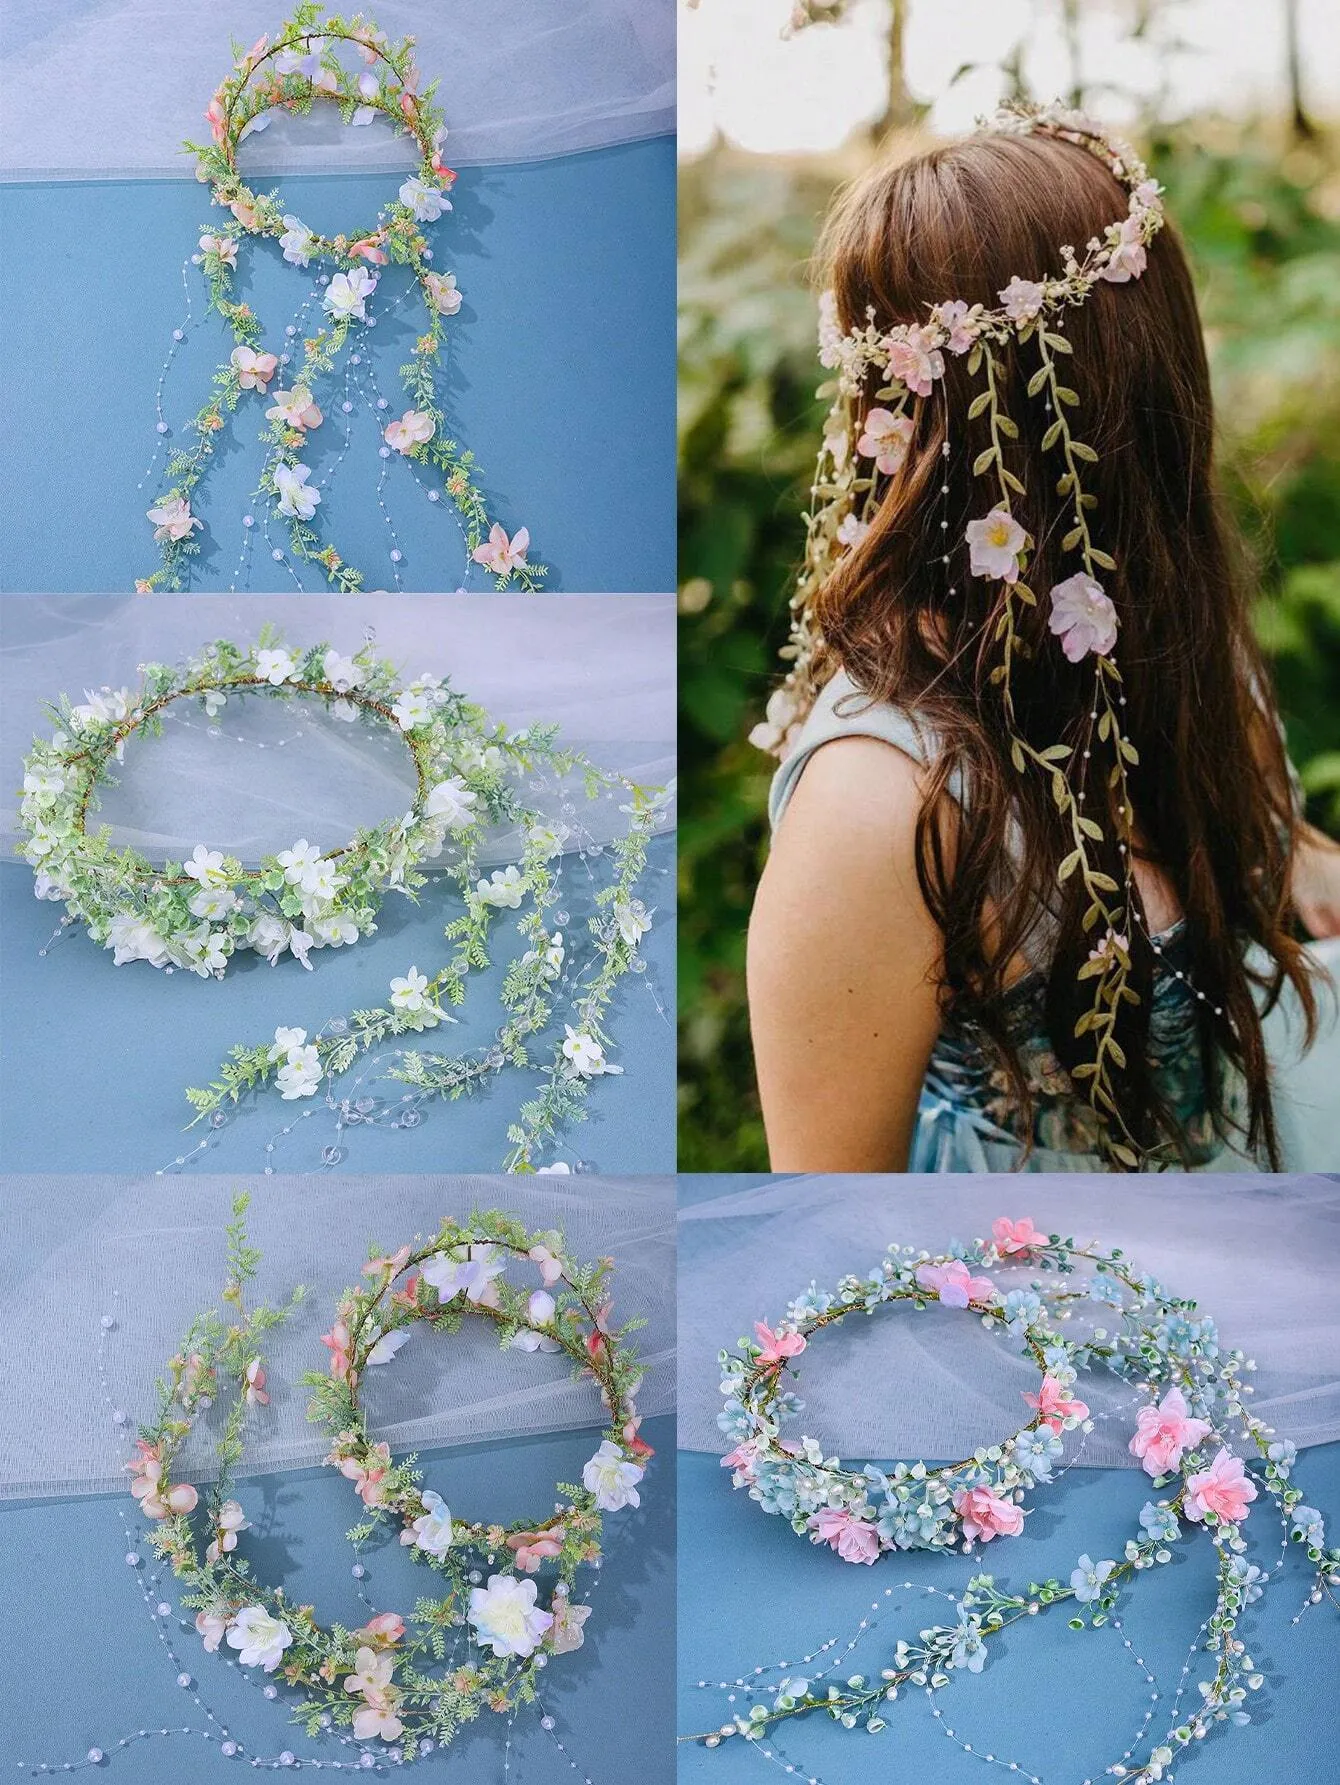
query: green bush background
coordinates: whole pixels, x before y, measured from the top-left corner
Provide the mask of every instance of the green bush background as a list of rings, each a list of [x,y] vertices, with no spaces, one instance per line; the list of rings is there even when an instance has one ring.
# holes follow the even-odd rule
[[[807,267],[818,224],[835,189],[873,152],[869,142],[824,159],[766,158],[718,147],[682,167],[680,391],[681,758],[684,792],[680,845],[681,1170],[760,1170],[767,1165],[748,1042],[743,973],[746,917],[766,849],[765,802],[771,762],[744,741],[770,690],[785,629],[788,584],[804,539],[799,518],[818,436],[813,300]],[[1260,565],[1257,617],[1314,821],[1340,832],[1340,153],[1322,129],[1194,120],[1146,126],[1143,142],[1195,266],[1214,374],[1224,483]]]

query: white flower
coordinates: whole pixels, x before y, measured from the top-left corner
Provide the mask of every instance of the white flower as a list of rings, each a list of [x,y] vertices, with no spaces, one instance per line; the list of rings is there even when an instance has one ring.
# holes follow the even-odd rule
[[[560,1161],[550,1165],[538,1167],[535,1175],[571,1175],[571,1166],[565,1162]]]
[[[630,948],[637,948],[642,936],[649,932],[652,927],[650,917],[640,900],[616,904],[614,915],[620,936]]]
[[[450,202],[440,190],[427,184],[416,176],[410,176],[399,189],[400,202],[411,210],[417,222],[436,221],[444,212],[452,208]]]
[[[455,275],[431,272],[426,275],[425,283],[430,301],[440,313],[450,315],[456,314],[462,305],[462,294],[458,288]]]
[[[308,430],[319,426],[323,418],[321,410],[313,401],[310,389],[305,385],[299,384],[290,389],[279,389],[274,392],[274,405],[266,410],[267,419],[278,421],[286,428],[296,430]]]
[[[537,826],[529,831],[527,838],[528,851],[541,854],[544,859],[549,859],[560,853],[568,834],[566,827]]]
[[[189,899],[188,908],[192,915],[198,918],[216,920],[227,915],[240,904],[236,893],[230,888],[205,885],[202,890]]]
[[[312,231],[294,215],[285,215],[283,219],[285,230],[279,239],[285,261],[293,265],[305,267],[309,264],[315,239]]]
[[[284,462],[276,466],[272,474],[273,485],[278,498],[278,511],[287,516],[304,520],[311,519],[322,498],[318,489],[308,487],[310,468],[301,464],[290,466]]]
[[[432,787],[424,804],[423,811],[425,817],[441,819],[449,830],[464,828],[474,821],[473,809],[479,796],[469,789],[462,778],[454,776]]]
[[[409,1012],[415,1012],[431,1007],[430,1000],[425,995],[429,982],[428,978],[412,966],[406,975],[393,978],[390,983],[390,1001],[393,1008]]]
[[[435,423],[429,412],[408,409],[400,419],[392,422],[384,430],[384,437],[388,445],[403,454],[409,454],[416,446],[424,444],[434,435]]]
[[[141,959],[158,968],[165,966],[171,958],[167,943],[148,921],[130,914],[120,914],[112,919],[109,927],[107,943],[114,951],[114,965],[119,965]]]
[[[240,1504],[233,1500],[228,1500],[220,1507],[216,1522],[219,1535],[209,1544],[206,1554],[208,1562],[218,1562],[221,1553],[231,1552],[237,1547],[238,1533],[251,1527]],[[214,1642],[214,1649],[218,1646],[217,1636]]]
[[[202,523],[191,514],[188,500],[180,495],[166,499],[146,512],[148,518],[154,525],[154,539],[160,541],[167,539],[178,541],[189,538],[192,530],[201,527]]]
[[[534,1580],[519,1581],[511,1575],[490,1575],[486,1587],[471,1589],[468,1619],[481,1645],[491,1647],[495,1657],[525,1657],[531,1654],[554,1622],[553,1615],[536,1607],[537,1585]]]
[[[617,1511],[629,1506],[638,1507],[640,1502],[636,1487],[646,1473],[644,1467],[628,1460],[613,1441],[606,1439],[584,1467],[582,1480],[586,1489],[594,1495],[598,1507],[604,1511]]]
[[[376,1366],[390,1362],[401,1348],[409,1341],[410,1333],[408,1328],[400,1328],[381,1335],[366,1354],[365,1365]]]
[[[290,1058],[296,1053],[300,1053],[307,1042],[307,1031],[301,1027],[276,1027],[273,1043],[268,1053],[271,1063]]]
[[[52,804],[56,796],[64,790],[64,777],[56,770],[37,769],[25,773],[23,784],[23,791],[33,804],[39,806]]]
[[[346,693],[358,687],[363,678],[364,672],[351,657],[342,656],[333,649],[328,649],[323,656],[323,671],[326,681],[339,692]]]
[[[283,867],[285,880],[291,885],[298,886],[302,885],[307,875],[322,859],[320,850],[301,837],[290,849],[279,852],[275,860]]]
[[[186,876],[197,880],[202,887],[218,887],[226,884],[227,877],[223,869],[223,852],[209,850],[205,845],[197,844],[193,851],[192,858],[183,864],[183,871]]]
[[[546,979],[555,979],[560,975],[565,957],[565,949],[561,932],[554,932],[543,951],[530,950],[523,956],[522,965],[528,965],[542,960],[541,976]]]
[[[565,1024],[566,1037],[562,1045],[562,1053],[570,1061],[575,1072],[582,1077],[590,1077],[621,1072],[621,1068],[612,1066],[606,1061],[601,1044],[587,1032],[574,1030],[571,1026]]]
[[[334,899],[339,890],[347,884],[348,877],[339,873],[333,861],[322,859],[311,865],[305,870],[301,882],[302,890],[312,899],[323,902]]]
[[[106,723],[114,723],[126,717],[129,711],[129,690],[115,690],[105,687],[101,691],[85,690],[85,703],[72,708],[71,721],[80,730]]]
[[[842,545],[852,548],[860,545],[871,531],[871,524],[860,519],[853,513],[848,513],[839,525],[836,535],[837,539]]]
[[[333,277],[323,299],[324,308],[337,320],[355,318],[366,320],[366,301],[376,289],[377,278],[360,266],[347,273],[337,273]]]
[[[1019,573],[1018,555],[1027,540],[1024,530],[1006,509],[997,506],[985,517],[968,523],[964,534],[970,549],[970,570],[973,575],[1014,583]]]
[[[544,1327],[552,1324],[557,1308],[556,1299],[545,1290],[533,1291],[528,1300],[527,1313],[532,1326],[519,1329],[512,1337],[511,1346],[530,1352],[555,1352],[561,1349],[559,1342],[547,1334],[532,1330],[532,1327]]]
[[[205,693],[203,703],[206,714],[210,717],[216,717],[225,707],[227,700],[227,695],[222,690],[210,689]]]
[[[476,893],[483,902],[499,908],[519,909],[526,887],[526,882],[516,865],[510,865],[504,870],[495,870],[488,880],[480,879],[477,884]]]
[[[463,1292],[469,1302],[492,1306],[497,1300],[492,1281],[503,1274],[506,1268],[506,1256],[495,1257],[496,1248],[490,1243],[475,1243],[469,1249],[469,1256],[457,1259],[446,1253],[432,1255],[422,1266],[423,1279],[437,1289],[440,1301],[447,1302]]]
[[[1064,654],[1071,663],[1078,663],[1091,652],[1107,656],[1116,644],[1118,627],[1115,607],[1098,582],[1083,572],[1077,572],[1050,590],[1051,612],[1048,623],[1051,632],[1061,638]]]
[[[278,958],[290,945],[294,927],[286,920],[270,912],[261,912],[255,919],[247,936],[247,945],[265,956],[272,966]]]
[[[452,1544],[454,1534],[449,1509],[440,1496],[431,1490],[425,1490],[420,1497],[426,1513],[411,1522],[401,1533],[401,1544],[411,1544],[437,1557],[443,1556]]]
[[[358,78],[358,89],[360,94],[364,99],[373,100],[380,96],[380,83],[376,75],[366,70]]]
[[[200,236],[199,243],[201,252],[207,255],[211,253],[217,254],[221,262],[231,268],[236,268],[237,242],[233,238],[206,233]]]
[[[360,932],[354,920],[346,915],[336,914],[311,918],[311,929],[317,943],[324,946],[341,946],[354,943],[358,940]]]
[[[358,716],[358,709],[355,704],[347,700],[340,699],[331,702],[329,710],[332,718],[345,722],[354,722]]]
[[[408,732],[430,722],[434,707],[424,693],[407,690],[401,694],[391,708],[392,713],[402,731]]]
[[[257,673],[272,685],[278,686],[294,675],[297,666],[295,660],[287,650],[273,648],[262,648],[257,653]]]
[[[268,1673],[274,1671],[282,1659],[284,1650],[293,1642],[292,1634],[285,1624],[260,1606],[248,1606],[239,1611],[228,1633],[228,1645],[239,1650],[239,1662],[245,1666],[259,1665]]]
[[[275,1077],[283,1100],[294,1100],[315,1094],[320,1085],[322,1074],[317,1046],[310,1045],[290,1050]]]
[[[226,966],[228,951],[224,945],[227,939],[227,932],[212,930],[207,922],[181,939],[181,952],[185,963],[201,977],[221,975]]]
[[[1021,279],[1017,275],[1011,278],[1009,285],[998,293],[1010,319],[1017,323],[1029,320],[1037,315],[1042,306],[1044,295],[1043,284]]]

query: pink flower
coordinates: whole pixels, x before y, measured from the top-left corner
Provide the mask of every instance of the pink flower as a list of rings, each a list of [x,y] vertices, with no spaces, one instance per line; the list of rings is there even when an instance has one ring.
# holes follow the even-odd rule
[[[384,437],[388,445],[403,454],[408,454],[417,446],[424,444],[431,438],[435,430],[435,423],[431,414],[410,409],[399,419],[388,424],[384,431]]]
[[[859,1519],[852,1512],[842,1509],[822,1508],[809,1519],[809,1528],[817,1541],[827,1543],[845,1562],[872,1565],[881,1552],[881,1540],[874,1524]]]
[[[1257,1497],[1257,1488],[1246,1475],[1242,1459],[1221,1448],[1210,1467],[1187,1478],[1184,1509],[1188,1519],[1198,1522],[1212,1512],[1219,1520],[1238,1523],[1247,1517],[1249,1503]]]
[[[1045,291],[1040,283],[1024,280],[1014,275],[1007,286],[998,294],[1011,320],[1017,323],[1029,320],[1037,315],[1042,306]]]
[[[245,1399],[248,1404],[269,1404],[269,1397],[265,1390],[267,1378],[260,1359],[256,1357],[247,1367],[245,1378]]]
[[[930,330],[914,326],[908,330],[905,337],[888,341],[886,365],[889,376],[904,383],[914,394],[924,397],[930,395],[934,380],[944,374],[944,356],[933,346],[934,336]]]
[[[988,1278],[972,1276],[967,1267],[961,1260],[954,1259],[943,1265],[922,1264],[916,1272],[917,1282],[924,1288],[935,1292],[943,1306],[966,1308],[971,1301],[983,1302],[994,1293],[994,1286]]]
[[[1185,1450],[1193,1448],[1213,1430],[1212,1426],[1204,1420],[1188,1416],[1186,1401],[1180,1390],[1171,1388],[1158,1406],[1144,1406],[1137,1417],[1137,1431],[1128,1444],[1129,1452],[1142,1460],[1145,1471],[1153,1478],[1177,1469]]]
[[[985,1543],[1000,1535],[1018,1535],[1023,1531],[1024,1517],[1023,1510],[1009,1500],[997,1497],[988,1487],[979,1487],[958,1490],[952,1497],[952,1503],[961,1520],[969,1544],[979,1541]]]
[[[933,312],[936,319],[948,333],[947,344],[950,351],[957,355],[968,352],[976,340],[978,333],[976,323],[981,307],[976,305],[969,307],[963,300],[953,300],[938,304]]]
[[[358,1638],[373,1646],[391,1644],[399,1640],[404,1635],[405,1625],[402,1617],[398,1614],[386,1612],[375,1615],[368,1623],[355,1633]]]
[[[964,534],[970,549],[970,570],[973,575],[1015,583],[1019,574],[1018,555],[1025,545],[1027,537],[1023,529],[1006,508],[996,506],[986,517],[969,522]]]
[[[201,1611],[196,1615],[195,1626],[202,1639],[204,1648],[207,1653],[216,1653],[227,1629],[228,1621],[226,1616],[220,1613],[209,1611]]]
[[[402,1270],[411,1253],[411,1246],[403,1245],[394,1254],[371,1259],[362,1268],[362,1274],[375,1277],[384,1273],[389,1277],[394,1277]]]
[[[755,1333],[761,1347],[759,1362],[779,1366],[783,1360],[800,1355],[806,1348],[807,1342],[804,1336],[798,1333],[777,1334],[763,1322],[755,1322]]]
[[[278,366],[277,356],[269,353],[258,353],[247,346],[239,346],[231,353],[231,362],[237,372],[239,386],[243,389],[265,391]]]
[[[524,1572],[533,1573],[537,1571],[543,1560],[557,1558],[561,1552],[563,1532],[552,1530],[544,1532],[526,1532],[516,1533],[506,1538],[507,1546],[516,1552],[516,1566]]]
[[[222,144],[225,136],[226,121],[224,109],[221,101],[217,94],[211,100],[204,115],[210,124],[213,139],[216,144]]]
[[[321,1342],[330,1352],[330,1373],[338,1379],[350,1378],[351,1348],[351,1336],[345,1323],[339,1320],[328,1334],[321,1335]]]
[[[1129,955],[1129,939],[1124,932],[1108,930],[1090,951],[1088,958],[1091,962],[1103,963],[1111,956],[1116,959],[1119,951]]]
[[[720,1466],[740,1473],[746,1481],[753,1481],[758,1451],[757,1441],[745,1441],[721,1459]]]
[[[373,264],[382,265],[387,264],[388,256],[378,244],[378,239],[374,236],[355,242],[350,246],[349,253],[351,257],[357,256]]]
[[[1064,654],[1071,663],[1078,663],[1091,652],[1104,656],[1110,653],[1116,643],[1118,626],[1114,605],[1098,583],[1085,572],[1078,572],[1051,588],[1050,595],[1052,609],[1049,620],[1050,631],[1061,638]]]
[[[848,514],[840,524],[837,530],[837,539],[844,546],[851,548],[858,547],[871,532],[871,524],[861,520],[854,514]]]
[[[366,1704],[355,1713],[351,1730],[356,1740],[363,1741],[379,1738],[385,1741],[393,1741],[403,1733],[404,1725],[394,1713],[394,1699],[385,1692],[373,1688],[365,1691]]]
[[[877,470],[887,475],[894,473],[904,464],[914,425],[908,416],[894,414],[881,406],[868,410],[864,420],[864,429],[856,443],[856,451],[866,457],[875,459]]]
[[[381,1443],[372,1448],[366,1462],[351,1456],[327,1458],[335,1463],[341,1474],[355,1483],[356,1490],[367,1507],[383,1504],[385,1493],[384,1479],[391,1468],[389,1444]]]
[[[526,553],[530,542],[528,529],[522,527],[511,540],[501,525],[493,524],[488,541],[475,548],[472,554],[473,561],[481,564],[500,576],[509,576],[513,569],[527,567]]]
[[[1082,1401],[1068,1396],[1059,1382],[1049,1374],[1044,1376],[1039,1394],[1024,1393],[1023,1399],[1038,1411],[1041,1423],[1049,1427],[1054,1434],[1063,1430],[1065,1420],[1069,1418],[1084,1419],[1089,1413],[1089,1407]]]
[[[529,1250],[528,1257],[539,1266],[545,1287],[552,1287],[563,1275],[562,1260],[547,1247],[538,1243]]]
[[[1134,214],[1125,219],[1119,227],[1118,238],[1112,248],[1111,255],[1100,276],[1109,282],[1122,283],[1141,276],[1147,264],[1147,251],[1142,238],[1144,225],[1142,215]]]
[[[211,1563],[217,1562],[223,1553],[229,1553],[236,1549],[240,1532],[250,1528],[241,1505],[233,1500],[228,1500],[220,1507],[216,1522],[216,1535],[206,1550],[206,1560]]]
[[[149,1518],[160,1521],[193,1510],[199,1500],[196,1489],[188,1484],[178,1484],[163,1492],[163,1465],[158,1448],[141,1439],[137,1443],[138,1456],[126,1467],[132,1476],[131,1492],[140,1504],[140,1510]]]
[[[993,1222],[992,1233],[998,1251],[1003,1255],[1025,1256],[1033,1247],[1045,1244],[1046,1237],[1036,1229],[1031,1218],[1025,1217],[1017,1221],[1001,1216]]]
[[[166,498],[157,506],[146,511],[147,518],[154,524],[154,539],[160,541],[166,539],[175,541],[189,538],[192,530],[202,528],[203,523],[192,515],[187,498],[179,496]]]
[[[268,44],[268,34],[263,34],[253,45],[246,55],[241,65],[243,72],[249,72],[260,59]]]

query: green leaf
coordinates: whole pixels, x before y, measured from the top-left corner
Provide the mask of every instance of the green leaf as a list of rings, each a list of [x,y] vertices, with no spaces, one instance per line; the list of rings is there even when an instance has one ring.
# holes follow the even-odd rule
[[[996,450],[995,446],[989,446],[976,456],[973,466],[973,476],[982,475],[993,462],[996,456]]]
[[[1060,334],[1051,332],[1045,332],[1043,337],[1047,345],[1057,351],[1067,354],[1073,353],[1073,347],[1066,337]]]
[[[1049,426],[1043,436],[1041,444],[1044,451],[1049,450],[1054,446],[1062,431],[1062,422],[1058,419]]]
[[[970,420],[978,417],[986,408],[990,401],[990,391],[984,391],[974,398],[969,407],[968,416]]]
[[[1059,882],[1063,883],[1070,878],[1079,866],[1082,860],[1082,851],[1077,848],[1064,858],[1058,867],[1057,878]]]
[[[1087,462],[1098,462],[1099,455],[1093,447],[1082,441],[1072,440],[1070,444],[1072,453],[1078,458]]]
[[[996,415],[996,423],[998,430],[1008,438],[1013,440],[1019,438],[1019,431],[1016,423],[1006,414],[1002,412]]]
[[[1062,551],[1072,551],[1080,542],[1083,536],[1083,527],[1076,526],[1063,537],[1062,544]]]
[[[1115,560],[1107,553],[1095,547],[1090,547],[1090,556],[1095,562],[1105,569],[1112,570],[1116,568]]]
[[[1026,494],[1025,486],[1019,478],[1007,468],[1002,465],[1000,471],[1002,480],[1008,488],[1021,495]]]
[[[1078,394],[1069,387],[1058,385],[1055,390],[1055,395],[1059,402],[1071,407],[1078,407],[1080,400]]]
[[[1031,397],[1036,396],[1047,382],[1048,376],[1048,368],[1044,365],[1035,372],[1030,379],[1027,386],[1027,394]]]

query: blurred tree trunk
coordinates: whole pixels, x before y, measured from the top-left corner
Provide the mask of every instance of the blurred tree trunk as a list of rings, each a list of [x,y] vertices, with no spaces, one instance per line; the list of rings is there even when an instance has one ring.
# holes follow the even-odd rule
[[[884,112],[871,126],[871,136],[878,140],[892,130],[905,127],[918,121],[924,109],[913,100],[907,85],[905,70],[905,35],[909,0],[889,0],[889,14],[886,35],[887,69],[887,94]]]
[[[1298,25],[1298,0],[1284,0],[1287,73],[1292,125],[1295,136],[1306,141],[1316,135],[1316,128],[1307,112],[1303,99],[1301,61]]]
[[[1068,94],[1068,104],[1073,108],[1084,109],[1084,87],[1082,71],[1080,24],[1080,0],[1062,0],[1061,11],[1062,32],[1069,71]]]

